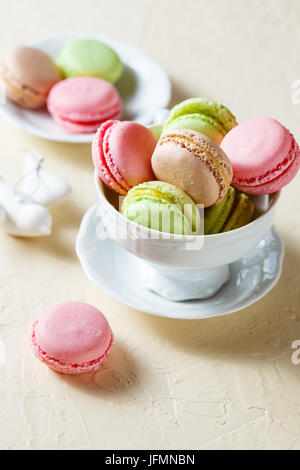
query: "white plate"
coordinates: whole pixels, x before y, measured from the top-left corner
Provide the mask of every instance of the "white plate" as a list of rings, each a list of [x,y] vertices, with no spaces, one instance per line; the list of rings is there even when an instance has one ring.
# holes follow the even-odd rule
[[[153,117],[157,110],[168,107],[171,96],[171,85],[168,75],[161,66],[137,47],[106,37],[87,34],[75,35],[67,35],[51,36],[29,44],[40,49],[56,59],[66,41],[73,38],[93,38],[110,45],[119,55],[124,65],[124,73],[116,86],[122,98],[124,110],[122,119],[133,120],[145,125],[153,123]],[[21,108],[8,101],[0,106],[0,114],[15,126],[33,135],[49,140],[74,143],[91,143],[94,134],[69,134],[57,125],[51,118],[47,111],[32,111]]]
[[[201,319],[228,314],[241,310],[253,304],[266,295],[276,284],[280,277],[284,253],[284,244],[273,228],[254,250],[240,260],[230,265],[230,281],[211,299],[177,302],[172,302],[165,299],[145,288],[137,274],[139,270],[139,258],[124,250],[118,243],[110,239],[101,240],[96,237],[96,228],[101,229],[101,221],[96,204],[85,214],[78,234],[76,246],[77,253],[86,274],[103,292],[125,305],[143,312],[164,317],[182,319]]]

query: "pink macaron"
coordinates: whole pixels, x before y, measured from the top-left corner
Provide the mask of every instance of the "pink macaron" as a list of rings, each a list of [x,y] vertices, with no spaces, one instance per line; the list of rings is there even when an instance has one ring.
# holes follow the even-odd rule
[[[111,189],[121,194],[125,195],[132,187],[141,183],[155,179],[152,169],[151,162],[151,158],[157,143],[155,136],[149,129],[135,122],[110,120],[104,123],[98,130],[94,138],[92,148],[92,153],[94,165],[102,181]]]
[[[35,356],[52,369],[58,372],[68,374],[79,374],[96,371],[108,357],[113,343],[113,335],[108,322],[102,313],[94,307],[86,303],[69,301],[60,303],[46,310],[33,324],[31,334],[31,343]]]
[[[104,80],[93,77],[75,77],[61,81],[51,89],[47,102],[48,111],[56,122],[62,126],[67,131],[71,133],[94,133],[102,123],[109,119],[117,119],[121,116],[122,110],[122,104],[120,96],[116,88],[111,84]]]
[[[234,174],[233,179],[233,185],[245,192],[251,194],[269,194],[278,191],[288,184],[296,175],[300,166],[300,152],[299,147],[292,134],[282,125],[276,120],[269,118],[258,118],[246,122],[239,125],[230,131],[224,138],[220,146],[228,156],[231,162]]]

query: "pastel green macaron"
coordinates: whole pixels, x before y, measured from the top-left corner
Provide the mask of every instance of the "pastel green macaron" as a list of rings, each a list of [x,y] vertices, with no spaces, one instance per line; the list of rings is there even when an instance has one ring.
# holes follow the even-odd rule
[[[128,192],[121,209],[121,212],[125,217],[134,222],[157,231],[181,235],[195,235],[199,233],[201,224],[199,211],[193,200],[185,193],[178,188],[168,183],[157,181],[150,181],[134,187]]]
[[[254,206],[248,195],[244,193],[239,193],[236,197],[234,206],[231,214],[221,232],[226,232],[237,229],[246,225],[251,221],[254,211]]]
[[[254,211],[254,206],[248,195],[237,191],[234,187],[230,186],[228,191],[222,202],[205,210],[204,223],[204,233],[207,235],[230,231],[237,229],[247,224],[251,221]]]
[[[67,42],[60,53],[57,63],[64,77],[67,78],[79,76],[91,76],[101,78],[112,83],[116,83],[121,76],[123,71],[123,66],[119,57],[111,47],[96,40],[90,39],[74,39]]]
[[[163,129],[163,133],[173,129],[188,129],[195,130],[207,136],[213,140],[219,145],[228,132],[237,125],[236,117],[224,106],[222,104],[207,98],[201,97],[197,98],[190,98],[178,104],[171,110]]]

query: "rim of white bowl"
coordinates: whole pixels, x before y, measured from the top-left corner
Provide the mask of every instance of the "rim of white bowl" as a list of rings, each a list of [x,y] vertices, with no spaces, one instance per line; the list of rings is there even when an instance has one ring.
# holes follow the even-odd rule
[[[264,213],[259,216],[254,220],[246,225],[237,229],[226,232],[216,234],[204,235],[205,234],[197,235],[187,235],[169,234],[171,238],[167,240],[165,239],[156,238],[149,236],[149,240],[154,241],[170,241],[187,242],[191,240],[194,241],[197,239],[201,240],[204,237],[208,237],[216,239],[224,239],[232,236],[232,233],[236,233],[246,231],[250,226],[254,226],[256,224],[270,212],[277,204],[280,198],[281,191],[277,191],[279,192],[274,193],[273,192],[274,196],[268,208]],[[128,219],[115,208],[108,200],[105,196],[104,192],[100,187],[104,188],[104,184],[98,175],[96,169],[94,172],[94,178],[97,194],[98,196],[104,204],[113,214],[122,219],[127,223],[149,234],[153,233],[158,234],[162,234],[163,232],[148,228],[138,224]]]

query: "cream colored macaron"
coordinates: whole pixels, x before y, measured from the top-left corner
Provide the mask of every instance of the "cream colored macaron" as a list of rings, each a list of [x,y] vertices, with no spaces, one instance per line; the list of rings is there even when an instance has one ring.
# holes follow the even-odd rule
[[[25,46],[18,46],[7,53],[1,65],[1,77],[5,85],[6,91],[6,96],[9,100],[22,107],[33,109],[38,109],[45,106],[48,94],[52,86],[62,79],[58,68],[52,59],[46,54],[38,49]]]
[[[185,192],[198,204],[203,204],[205,208],[221,202],[227,192],[232,181],[233,173],[229,159],[222,149],[213,141],[205,135],[193,130],[176,129],[168,132],[162,136],[157,145],[152,157],[152,166],[154,174],[158,180],[167,182],[176,186]]]

